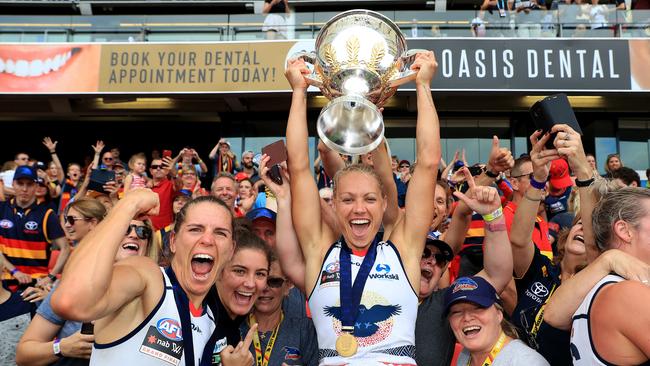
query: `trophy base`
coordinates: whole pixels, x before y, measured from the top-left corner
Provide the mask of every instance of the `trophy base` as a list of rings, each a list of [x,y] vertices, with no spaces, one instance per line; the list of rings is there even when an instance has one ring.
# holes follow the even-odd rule
[[[346,95],[334,99],[327,104],[320,113],[317,123],[317,131],[321,140],[330,148],[340,153],[348,155],[357,155],[369,153],[375,149],[382,141],[384,132],[383,118],[378,108],[365,98],[355,95]]]

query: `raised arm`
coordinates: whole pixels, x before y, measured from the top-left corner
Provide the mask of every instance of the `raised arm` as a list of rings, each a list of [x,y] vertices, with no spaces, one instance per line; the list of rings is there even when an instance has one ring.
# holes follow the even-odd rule
[[[324,227],[321,218],[319,195],[316,184],[311,173],[308,143],[309,139],[307,125],[307,83],[303,74],[310,73],[303,60],[288,60],[288,66],[285,74],[293,90],[291,106],[286,130],[289,171],[291,175],[292,215],[294,225],[306,262],[320,254],[320,244],[323,240]]]
[[[91,146],[92,147],[94,151],[94,155],[93,160],[91,165],[93,170],[94,169],[98,169],[99,165],[99,161],[101,153],[105,146],[104,142],[101,140],[97,140],[96,144]]]
[[[276,229],[276,249],[278,253],[279,261],[283,272],[301,292],[305,293],[305,263],[298,239],[294,230],[291,212],[291,202],[290,177],[284,167],[282,170],[283,184],[279,185],[274,182],[267,174],[269,169],[266,165],[270,159],[267,155],[263,155],[260,165],[260,176],[266,186],[272,191],[276,198],[277,206]]]
[[[333,177],[337,172],[345,167],[345,163],[338,153],[332,150],[328,147],[320,140],[317,147],[322,164],[325,172],[329,177]]]
[[[197,160],[203,174],[201,175],[205,175],[207,172],[208,168],[204,161],[201,159],[197,151],[193,149],[192,148],[193,156],[196,160]]]
[[[562,280],[562,284],[557,289],[547,303],[544,314],[544,321],[557,328],[567,330],[571,328],[573,315],[586,296],[597,283],[612,271],[629,280],[639,281],[647,284],[650,279],[650,267],[642,261],[619,250],[613,249],[605,252],[592,263],[571,278]]]
[[[65,177],[63,168],[60,160],[56,152],[56,147],[59,141],[54,141],[49,137],[44,137],[43,142],[42,140],[43,145],[47,148],[55,165],[57,169],[57,179],[60,185],[62,184]]]
[[[484,260],[484,269],[479,274],[494,286],[498,293],[503,291],[512,278],[512,253],[509,244],[506,225],[501,206],[501,201],[498,192],[495,188],[486,186],[477,186],[474,179],[467,168],[463,166],[462,171],[467,180],[469,188],[465,194],[459,191],[453,193],[458,198],[472,210],[483,216],[485,223]]]
[[[568,163],[572,171],[576,177],[576,182],[586,182],[595,179],[594,174],[587,161],[580,135],[569,126],[564,124],[554,125],[550,132],[557,132],[557,136],[554,142],[559,154],[567,157]],[[583,226],[584,242],[587,254],[588,263],[593,262],[600,254],[600,250],[596,247],[592,223],[592,213],[597,201],[590,186],[577,186],[580,200],[580,216]]]
[[[388,152],[387,146],[387,142],[384,138],[384,140],[373,153],[373,169],[378,175],[384,188],[384,193],[387,198],[387,206],[382,221],[385,232],[389,235],[394,225],[398,220],[400,212],[398,201],[398,194],[396,185],[393,176],[391,164],[391,159]]]
[[[155,278],[150,276],[158,271],[157,264],[145,257],[132,257],[114,265],[114,260],[120,244],[132,219],[142,214],[157,215],[158,205],[158,195],[150,190],[139,189],[131,192],[116,204],[105,219],[83,239],[70,257],[59,286],[52,296],[52,307],[55,312],[66,319],[82,321],[96,320],[112,313],[145,291],[149,282],[154,278],[163,283],[159,273]]]
[[[217,143],[209,153],[209,159],[214,160],[216,159],[218,150],[220,145],[220,141],[221,141],[220,139]]]
[[[418,265],[424,246],[426,235],[433,219],[434,192],[437,169],[441,156],[439,121],[431,93],[430,84],[437,68],[437,64],[433,52],[429,51],[418,55],[411,68],[418,71],[416,79],[418,113],[416,131],[416,155],[417,163],[407,191],[406,202],[406,210],[404,220],[400,221],[401,227],[398,233],[402,238],[395,242],[399,249],[413,259],[417,259]]]
[[[539,205],[542,199],[544,191],[540,189],[535,188],[531,185],[524,193],[524,197],[518,204],[514,217],[510,232],[510,241],[512,248],[512,255],[514,262],[514,272],[516,277],[520,278],[525,274],[533,260],[535,247],[532,238],[534,227]],[[551,150],[545,149],[544,145],[551,135],[546,134],[539,139],[541,132],[536,130],[530,137],[533,147],[530,155],[533,168],[533,178],[539,182],[546,182],[549,174],[551,162],[560,157],[555,149]]]

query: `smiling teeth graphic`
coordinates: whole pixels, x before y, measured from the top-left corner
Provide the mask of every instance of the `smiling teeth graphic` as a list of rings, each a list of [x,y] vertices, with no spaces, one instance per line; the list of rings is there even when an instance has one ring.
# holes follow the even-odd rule
[[[51,58],[43,59],[26,60],[22,59],[4,59],[0,58],[0,73],[4,73],[13,75],[17,77],[37,77],[58,70],[66,64],[79,49],[75,48],[57,55]]]

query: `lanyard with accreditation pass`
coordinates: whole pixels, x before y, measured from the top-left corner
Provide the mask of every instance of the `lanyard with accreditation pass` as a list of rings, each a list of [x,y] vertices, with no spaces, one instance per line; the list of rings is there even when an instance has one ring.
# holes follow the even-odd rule
[[[482,364],[484,366],[490,366],[501,350],[507,344],[509,340],[503,331],[502,331],[497,341],[493,347],[485,360]],[[471,356],[468,361],[467,366],[471,365]]]
[[[283,321],[284,317],[284,313],[282,311],[281,314],[280,321],[274,330],[268,342],[265,350],[263,354],[260,340],[258,332],[255,332],[253,336],[253,340],[255,352],[256,366],[268,366],[270,358],[279,329]],[[257,323],[255,316],[251,313],[249,316],[249,327]]]

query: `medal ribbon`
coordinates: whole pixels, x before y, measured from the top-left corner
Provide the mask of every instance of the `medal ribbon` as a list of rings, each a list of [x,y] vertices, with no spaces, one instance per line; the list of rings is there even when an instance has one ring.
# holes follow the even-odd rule
[[[264,354],[262,354],[261,344],[258,332],[253,333],[253,341],[254,345],[256,362],[256,366],[268,366],[269,361],[280,326],[284,319],[284,314],[282,311],[280,321],[274,330],[265,349]],[[249,316],[249,327],[257,323],[255,316],[251,313]]]
[[[502,349],[508,342],[508,338],[502,330],[501,333],[497,341],[491,350],[489,354],[485,360],[482,364],[484,366],[490,366]],[[467,364],[469,366],[471,363],[471,356]]]
[[[185,366],[194,366],[194,349],[189,306],[189,299],[180,285],[172,268],[170,266],[165,269],[165,271],[170,280],[173,289],[174,297],[179,314],[181,323],[182,338],[183,346],[183,353],[185,360]]]
[[[357,274],[353,285],[351,278],[351,250],[342,237],[340,240],[341,247],[339,260],[340,264],[340,301],[342,330],[354,335],[354,326],[358,313],[364,287],[376,259],[376,248],[377,244],[380,240],[381,236],[378,234],[370,245]]]

